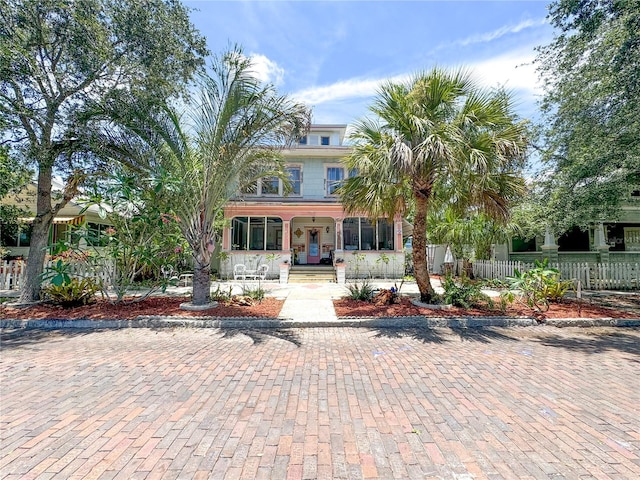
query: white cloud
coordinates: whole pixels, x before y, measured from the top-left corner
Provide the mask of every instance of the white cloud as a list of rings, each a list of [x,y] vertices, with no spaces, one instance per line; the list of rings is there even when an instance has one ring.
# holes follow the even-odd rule
[[[506,35],[517,33],[527,28],[543,26],[548,22],[544,18],[536,20],[530,19],[524,20],[515,25],[507,25],[491,32],[471,36],[455,42],[456,45],[466,46],[474,44],[490,42]]]
[[[250,57],[252,64],[252,70],[256,78],[263,82],[271,83],[277,86],[283,83],[285,70],[276,63],[265,56],[266,55],[252,53]]]
[[[356,78],[337,82],[333,84],[324,86],[314,87],[295,92],[291,95],[297,100],[312,105],[316,105],[342,99],[369,97],[375,95],[382,84],[388,81],[392,81],[396,82],[406,80],[406,75],[402,75],[393,77],[376,79],[362,79]]]
[[[524,48],[486,59],[464,65],[482,86],[488,87],[503,86],[509,89],[524,90],[532,94],[539,93],[539,86],[538,79],[533,62],[535,55],[532,48]],[[339,100],[361,98],[374,96],[381,85],[387,81],[401,82],[408,80],[413,73],[409,73],[386,78],[370,79],[355,78],[341,81],[328,85],[309,88],[292,93],[294,98],[309,105],[318,105]],[[455,68],[452,64],[450,67]]]
[[[524,90],[534,94],[540,92],[540,86],[533,62],[535,58],[535,54],[531,48],[528,49],[516,50],[494,57],[468,64],[469,69],[482,85],[491,87],[500,85],[510,89]]]

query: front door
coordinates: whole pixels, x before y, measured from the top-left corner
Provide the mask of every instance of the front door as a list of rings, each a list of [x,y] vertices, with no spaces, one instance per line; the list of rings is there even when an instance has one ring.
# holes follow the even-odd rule
[[[312,228],[307,231],[307,264],[320,264],[320,230],[317,228]]]

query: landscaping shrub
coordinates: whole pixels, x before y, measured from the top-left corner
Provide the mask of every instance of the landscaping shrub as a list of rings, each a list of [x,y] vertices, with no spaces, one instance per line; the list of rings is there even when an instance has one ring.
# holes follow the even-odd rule
[[[560,279],[560,272],[556,269],[548,268],[548,258],[542,262],[536,261],[534,268],[526,272],[521,272],[515,268],[514,277],[507,277],[509,290],[503,293],[503,297],[510,301],[518,300],[530,308],[537,312],[543,312],[549,310],[549,302],[556,302],[560,301],[573,285],[571,281],[564,281]]]
[[[465,308],[471,308],[482,300],[489,301],[489,297],[481,291],[482,284],[477,283],[473,283],[463,276],[458,284],[451,276],[447,275],[444,279],[442,285],[444,290],[443,299],[444,303]]]
[[[349,292],[349,299],[355,300],[370,301],[373,295],[374,290],[370,283],[366,279],[361,283],[355,282],[357,283],[347,285]]]
[[[95,295],[100,289],[96,282],[91,278],[77,279],[79,278],[70,278],[69,280],[58,285],[53,283],[43,288],[44,297],[54,304],[62,306],[66,308],[89,304],[95,301]]]

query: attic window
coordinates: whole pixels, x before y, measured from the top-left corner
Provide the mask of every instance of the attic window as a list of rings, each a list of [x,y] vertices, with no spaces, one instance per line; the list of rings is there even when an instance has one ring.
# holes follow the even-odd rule
[[[330,145],[330,137],[328,136],[321,136],[321,145],[326,146]]]

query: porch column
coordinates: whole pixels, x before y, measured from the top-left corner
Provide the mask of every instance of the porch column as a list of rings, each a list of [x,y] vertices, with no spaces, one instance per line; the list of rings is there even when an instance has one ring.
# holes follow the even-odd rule
[[[600,263],[609,263],[609,252],[610,246],[606,242],[606,236],[603,223],[599,223],[594,226],[594,249],[599,253],[599,259]]]
[[[548,227],[545,231],[545,241],[541,248],[543,253],[543,257],[547,258],[550,263],[558,263],[559,261],[558,251],[559,247],[556,243],[555,238],[550,229]]]
[[[334,263],[337,258],[342,258],[344,253],[343,248],[343,238],[342,223],[342,219],[335,219],[335,240],[334,259]]]
[[[394,230],[395,236],[395,252],[402,252],[404,247],[403,242],[402,221],[402,217],[395,217],[395,226]]]
[[[282,249],[285,251],[289,252],[291,248],[290,235],[290,220],[283,220],[283,226]]]

